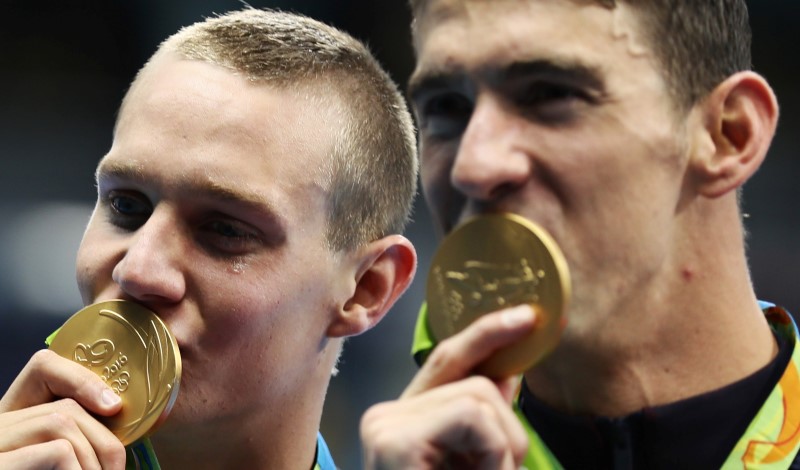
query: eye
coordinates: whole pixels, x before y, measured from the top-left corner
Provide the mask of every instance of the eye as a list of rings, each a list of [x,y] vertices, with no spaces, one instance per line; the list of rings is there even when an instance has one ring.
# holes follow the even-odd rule
[[[234,225],[219,221],[215,221],[209,224],[212,231],[220,235],[225,237],[236,238],[246,237],[248,235],[244,231],[237,229]]]
[[[574,118],[582,105],[593,103],[591,96],[582,89],[570,85],[548,82],[538,81],[520,88],[517,92],[512,94],[513,103],[522,113],[527,114],[538,120],[555,124],[566,122]]]
[[[262,238],[257,230],[246,224],[236,220],[221,218],[207,221],[200,228],[199,234],[200,242],[214,252],[230,255],[240,255],[254,250],[263,245]]]
[[[447,139],[455,137],[461,134],[468,124],[473,108],[472,102],[464,95],[454,92],[444,92],[431,95],[419,103],[420,131],[427,137],[437,139]]]
[[[549,83],[537,83],[525,89],[519,100],[522,104],[534,105],[558,101],[569,100],[583,97],[579,90],[569,86]]]
[[[142,226],[152,213],[152,206],[149,200],[141,194],[133,192],[111,191],[105,197],[110,222],[115,225],[126,230],[135,230]]]

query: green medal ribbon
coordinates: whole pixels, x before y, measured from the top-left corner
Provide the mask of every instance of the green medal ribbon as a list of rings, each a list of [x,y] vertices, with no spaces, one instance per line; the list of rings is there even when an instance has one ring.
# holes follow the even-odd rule
[[[761,305],[774,333],[795,343],[790,363],[777,384],[747,429],[744,435],[738,442],[722,467],[723,470],[742,469],[776,470],[789,468],[800,449],[800,351],[797,328],[788,312],[771,304],[763,303]]]

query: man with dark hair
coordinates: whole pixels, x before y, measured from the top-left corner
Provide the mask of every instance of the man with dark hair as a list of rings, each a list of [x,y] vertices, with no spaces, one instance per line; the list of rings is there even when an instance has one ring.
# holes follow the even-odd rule
[[[170,329],[180,349],[182,373],[175,407],[148,444],[137,444],[127,461],[128,468],[157,468],[156,456],[164,468],[333,469],[333,462],[318,431],[325,393],[345,338],[366,331],[379,321],[412,280],[416,262],[414,248],[399,234],[408,219],[416,186],[416,149],[411,117],[395,85],[363,45],[345,33],[303,16],[248,9],[194,23],[166,40],[137,76],[122,104],[110,149],[97,166],[98,201],[77,255],[77,282],[86,305],[118,298],[153,310]],[[121,442],[98,420],[121,412],[121,398],[95,373],[46,349],[35,354],[0,401],[0,466],[4,468],[124,468],[127,456]]]
[[[795,461],[800,445],[800,366],[796,329],[785,310],[757,300],[749,277],[738,196],[741,187],[763,162],[776,128],[778,105],[769,84],[750,69],[750,33],[744,0],[676,1],[530,0],[522,1],[420,0],[414,3],[413,41],[418,60],[409,91],[419,124],[422,185],[436,223],[445,235],[470,216],[498,212],[516,213],[543,227],[561,247],[573,279],[566,326],[556,349],[518,377],[485,378],[473,375],[476,365],[536,329],[536,309],[525,305],[486,315],[460,333],[438,344],[400,399],[370,408],[361,423],[368,468],[649,468],[787,468]],[[418,350],[433,345],[423,317],[416,340]]]

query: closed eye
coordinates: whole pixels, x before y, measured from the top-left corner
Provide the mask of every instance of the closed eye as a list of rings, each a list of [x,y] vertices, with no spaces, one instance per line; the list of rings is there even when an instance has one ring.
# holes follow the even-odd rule
[[[519,87],[511,93],[510,97],[513,105],[519,109],[521,114],[546,124],[565,124],[578,117],[580,112],[585,105],[594,104],[596,101],[592,95],[581,88],[572,85],[543,81],[537,81]]]
[[[263,235],[256,229],[238,220],[223,218],[213,218],[200,224],[197,235],[201,244],[214,253],[226,255],[242,255],[255,250],[264,245]]]

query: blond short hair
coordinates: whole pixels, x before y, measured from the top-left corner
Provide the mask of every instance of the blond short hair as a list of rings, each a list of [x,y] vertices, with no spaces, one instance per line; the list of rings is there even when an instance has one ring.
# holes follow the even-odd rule
[[[206,19],[184,28],[163,42],[151,61],[161,53],[174,52],[185,59],[202,61],[224,67],[253,81],[278,87],[318,85],[313,91],[340,95],[346,119],[331,125],[340,126],[326,169],[329,208],[326,238],[332,251],[350,250],[389,234],[402,232],[409,219],[416,191],[418,164],[414,126],[404,98],[393,81],[362,42],[335,28],[302,15],[278,11],[249,8]]]

